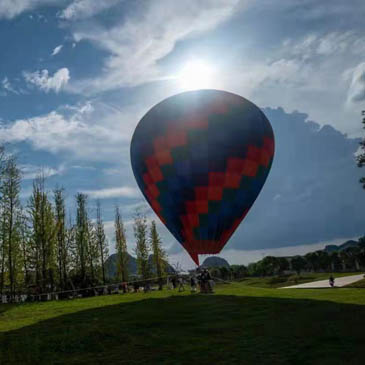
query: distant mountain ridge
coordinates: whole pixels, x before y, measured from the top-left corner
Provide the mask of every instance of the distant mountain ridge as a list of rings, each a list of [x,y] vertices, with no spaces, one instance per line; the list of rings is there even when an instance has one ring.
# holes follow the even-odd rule
[[[109,256],[105,262],[105,273],[107,278],[112,279],[110,278],[115,278],[117,273],[117,254],[113,254]],[[135,258],[129,254],[128,255],[128,272],[134,276],[137,272],[137,263],[136,258]]]
[[[202,265],[204,267],[225,267],[229,268],[230,266],[230,264],[224,259],[216,256],[212,256],[205,259]]]
[[[342,251],[350,247],[356,247],[360,244],[356,241],[352,240],[349,240],[340,245],[326,245],[324,249],[327,253],[338,252]]]

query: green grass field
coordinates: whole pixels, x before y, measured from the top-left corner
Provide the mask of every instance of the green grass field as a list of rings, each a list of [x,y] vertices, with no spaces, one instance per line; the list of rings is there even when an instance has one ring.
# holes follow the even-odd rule
[[[182,293],[166,290],[158,292],[117,295],[62,301],[13,305],[0,305],[0,364],[141,364],[339,364],[365,364],[364,342],[365,338],[365,291],[360,289],[282,290],[252,287],[239,283],[216,286],[215,295],[190,294],[189,290]]]

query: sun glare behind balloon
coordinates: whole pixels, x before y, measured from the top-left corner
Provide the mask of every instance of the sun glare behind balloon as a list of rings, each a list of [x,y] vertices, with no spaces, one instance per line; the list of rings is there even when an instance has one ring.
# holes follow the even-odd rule
[[[202,61],[189,61],[181,70],[177,76],[178,81],[181,87],[186,90],[191,90],[208,88],[212,87],[214,70],[212,66]]]

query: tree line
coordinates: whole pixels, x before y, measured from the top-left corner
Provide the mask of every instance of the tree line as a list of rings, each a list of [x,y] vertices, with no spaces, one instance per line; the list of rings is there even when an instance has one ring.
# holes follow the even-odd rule
[[[44,174],[40,173],[33,181],[32,194],[25,204],[21,204],[20,196],[21,190],[21,171],[14,156],[9,156],[0,147],[0,297],[6,294],[11,302],[17,293],[45,293],[83,288],[108,283],[105,263],[108,256],[108,241],[105,233],[100,201],[96,201],[96,220],[90,219],[88,196],[82,193],[77,193],[74,199],[76,214],[74,221],[66,211],[65,192],[62,187],[57,187],[51,192],[46,191]],[[167,257],[161,245],[161,240],[154,221],[149,228],[145,216],[137,212],[134,218],[134,234],[136,241],[135,253],[137,257],[138,275],[143,280],[149,279],[153,271],[160,277],[164,276]],[[115,246],[117,257],[117,280],[125,282],[129,280],[126,232],[119,207],[115,207]],[[154,254],[152,265],[149,260],[150,253]]]
[[[320,250],[308,253],[304,256],[282,257],[267,256],[257,262],[246,265],[232,265],[228,267],[211,268],[211,272],[213,276],[226,280],[235,279],[239,279],[250,276],[254,277],[279,276],[288,273],[295,273],[299,275],[303,272],[333,272],[360,271],[365,269],[365,236],[359,239],[356,246],[348,247],[342,250],[329,253],[324,250]]]
[[[336,251],[329,253],[324,250],[319,250],[314,252],[310,252],[303,256],[298,255],[293,257],[278,257],[268,256],[256,263],[248,265],[248,272],[250,275],[261,276],[265,276],[280,275],[287,271],[296,272],[299,276],[302,271],[311,272],[335,272],[358,271],[365,268],[365,237],[359,239],[358,246],[349,247],[340,251]]]

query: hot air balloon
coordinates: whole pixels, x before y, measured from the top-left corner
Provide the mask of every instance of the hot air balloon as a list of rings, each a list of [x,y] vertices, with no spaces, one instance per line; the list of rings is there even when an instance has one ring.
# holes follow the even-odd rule
[[[187,251],[198,266],[199,264],[198,254],[216,254],[220,252],[254,203],[264,184],[269,172],[274,154],[274,135],[269,121],[258,107],[243,97],[228,92],[216,90],[196,90],[175,95],[164,100],[150,109],[138,123],[131,142],[131,158],[132,168],[138,185],[149,204],[176,239]]]

